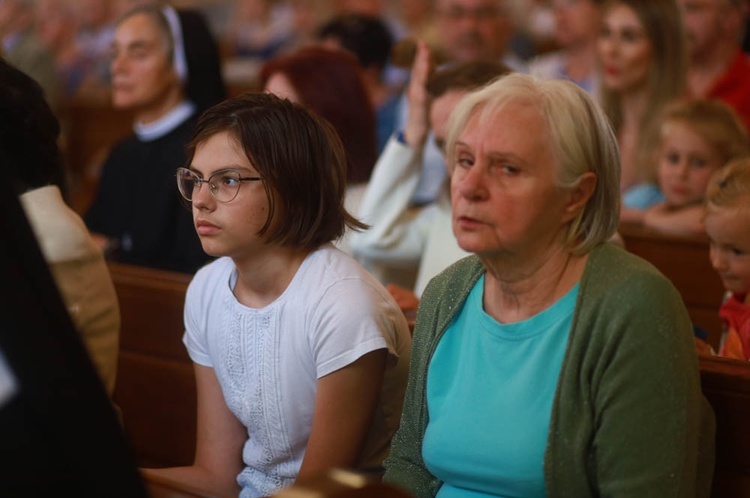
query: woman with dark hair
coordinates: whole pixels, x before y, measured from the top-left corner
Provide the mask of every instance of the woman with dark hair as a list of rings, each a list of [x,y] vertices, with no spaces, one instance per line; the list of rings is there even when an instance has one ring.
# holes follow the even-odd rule
[[[322,44],[330,48],[346,50],[356,56],[363,70],[365,84],[376,112],[377,128],[377,149],[380,154],[395,129],[401,93],[386,82],[386,70],[389,66],[391,53],[394,43],[390,29],[381,17],[354,12],[349,12],[334,17],[318,29],[318,37]]]
[[[407,322],[388,292],[351,257],[330,245],[346,228],[363,226],[343,208],[345,161],[341,143],[331,126],[299,104],[264,93],[248,93],[215,106],[202,115],[188,149],[188,167],[177,170],[178,189],[192,208],[195,227],[205,251],[218,259],[197,272],[186,293],[184,342],[195,365],[198,400],[197,447],[193,466],[151,471],[218,494],[237,493],[239,483],[242,498],[269,496],[299,478],[309,477],[335,467],[379,473],[398,423],[405,388],[411,340]]]
[[[347,170],[346,177],[347,188],[346,208],[356,215],[359,203],[377,158],[377,137],[375,112],[368,95],[360,66],[356,58],[347,52],[314,46],[301,49],[293,53],[277,57],[266,63],[261,70],[260,82],[264,90],[302,104],[331,123],[341,140],[345,149]],[[338,247],[348,251],[348,242],[342,241]]]
[[[205,40],[211,40],[202,19],[197,13],[150,5],[136,7],[125,13],[117,22],[113,43],[113,57],[110,67],[112,78],[112,104],[115,108],[131,111],[135,116],[134,134],[115,144],[103,165],[97,193],[85,216],[86,223],[91,231],[97,234],[109,257],[127,263],[192,273],[209,259],[201,248],[189,215],[173,185],[174,170],[184,164],[185,148],[199,113],[225,96],[218,63],[218,50]]]

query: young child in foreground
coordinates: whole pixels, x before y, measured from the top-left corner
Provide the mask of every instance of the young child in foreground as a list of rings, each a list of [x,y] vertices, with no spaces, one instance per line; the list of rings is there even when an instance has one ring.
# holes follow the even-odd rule
[[[703,206],[706,189],[711,174],[732,159],[747,155],[749,149],[747,133],[735,112],[724,103],[716,100],[695,99],[679,101],[667,107],[661,116],[655,143],[655,157],[658,185],[664,199],[644,210],[623,210],[622,221],[640,222],[645,226],[666,233],[690,235],[703,233]]]
[[[345,211],[346,166],[343,145],[331,126],[303,107],[270,94],[252,92],[214,106],[201,116],[188,149],[187,167],[176,170],[179,192],[191,204],[195,226],[205,252],[218,259],[198,270],[186,293],[184,342],[195,367],[197,391],[197,433],[195,458],[193,466],[145,471],[221,495],[238,495],[242,498],[270,496],[299,478],[310,478],[335,467],[377,473],[389,449],[391,437],[398,426],[406,383],[411,339],[406,319],[384,287],[352,258],[331,245],[347,228],[364,226]]]
[[[743,360],[750,360],[750,157],[733,161],[713,175],[708,186],[704,223],[706,232],[710,240],[710,259],[713,267],[718,273],[728,293],[719,311],[724,327],[718,355]]]

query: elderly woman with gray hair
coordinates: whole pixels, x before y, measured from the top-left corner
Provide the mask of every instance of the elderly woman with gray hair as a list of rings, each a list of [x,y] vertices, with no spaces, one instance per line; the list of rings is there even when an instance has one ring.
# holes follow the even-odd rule
[[[432,280],[423,294],[415,329],[409,381],[402,420],[387,461],[385,479],[420,497],[516,496],[531,497],[708,497],[713,466],[714,416],[701,391],[691,323],[679,294],[667,279],[646,262],[607,242],[617,228],[619,212],[619,160],[617,141],[604,114],[584,91],[571,82],[511,74],[462,99],[450,118],[447,151],[451,180],[453,231],[461,248],[474,254],[453,265]]]

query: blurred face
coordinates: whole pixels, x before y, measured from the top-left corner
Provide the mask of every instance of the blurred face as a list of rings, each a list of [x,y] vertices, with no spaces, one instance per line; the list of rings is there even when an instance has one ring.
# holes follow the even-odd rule
[[[210,194],[208,185],[204,183],[198,191],[193,193],[192,209],[195,226],[205,253],[214,256],[229,256],[236,260],[257,256],[271,249],[257,233],[264,225],[268,217],[269,205],[263,182],[248,182],[240,183],[239,191],[234,199],[225,203],[219,202]],[[239,172],[241,177],[257,177],[262,176],[250,163],[236,140],[226,132],[220,132],[199,144],[196,148],[190,169],[206,180],[216,172],[229,169]]]
[[[712,266],[718,273],[726,290],[735,293],[747,293],[750,289],[750,228],[750,216],[745,212],[735,209],[709,207],[704,221],[706,233],[710,239],[710,258]]]
[[[442,153],[445,155],[445,143],[450,115],[460,99],[468,93],[463,90],[452,90],[433,100],[430,110],[429,121],[433,132],[435,143]]]
[[[111,0],[78,0],[76,3],[76,13],[79,20],[83,26],[92,28],[100,26],[110,21],[110,16]]]
[[[457,62],[467,62],[483,59],[499,59],[505,52],[512,27],[509,16],[502,9],[503,2],[499,0],[439,0],[437,6],[437,16],[443,47],[451,59]]]
[[[382,0],[338,0],[338,10],[342,12],[353,12],[376,16],[382,15],[383,11]]]
[[[271,75],[268,79],[265,86],[264,91],[289,100],[296,103],[300,103],[300,97],[289,79],[282,73],[277,72]]]
[[[122,109],[132,109],[144,114],[158,113],[167,102],[180,99],[181,85],[172,65],[165,36],[156,23],[147,14],[135,14],[126,19],[117,27],[113,42],[113,57],[110,67],[112,78],[112,99],[114,107]]]
[[[680,207],[698,203],[703,201],[710,176],[717,169],[722,166],[723,162],[719,151],[686,124],[678,122],[666,123],[659,155],[658,178],[660,187],[664,194],[668,205],[672,207]]]
[[[563,213],[569,194],[557,186],[556,177],[558,167],[552,152],[546,123],[535,109],[511,103],[496,111],[489,121],[480,123],[475,113],[458,138],[452,163],[451,189],[453,230],[460,247],[485,259],[498,259],[507,256],[531,259],[548,251],[563,237],[566,225],[572,218]]]
[[[636,14],[630,7],[623,4],[615,3],[604,15],[603,23],[597,46],[602,72],[602,82],[605,87],[615,92],[630,92],[637,91],[646,87],[649,73],[652,62],[652,46],[641,23]]]
[[[585,44],[595,41],[600,29],[600,7],[590,0],[553,0],[552,5],[555,21],[555,40],[563,47]]]
[[[688,41],[689,50],[692,57],[700,58],[713,52],[712,48],[716,41],[723,37],[722,31],[723,27],[722,17],[726,15],[726,6],[727,0],[679,0]]]

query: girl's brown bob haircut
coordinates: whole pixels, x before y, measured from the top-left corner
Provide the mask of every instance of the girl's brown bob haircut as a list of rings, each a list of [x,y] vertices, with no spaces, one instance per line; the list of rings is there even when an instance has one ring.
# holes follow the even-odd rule
[[[266,236],[266,242],[307,250],[313,250],[342,236],[347,226],[356,229],[367,228],[344,209],[346,182],[346,158],[340,139],[330,124],[302,106],[268,93],[246,93],[237,97],[223,101],[204,112],[198,122],[192,138],[187,147],[187,166],[191,166],[196,147],[218,133],[225,132],[234,138],[252,165],[264,179],[263,183],[269,204],[269,218],[257,234]],[[277,221],[271,224],[277,209],[279,213]]]

